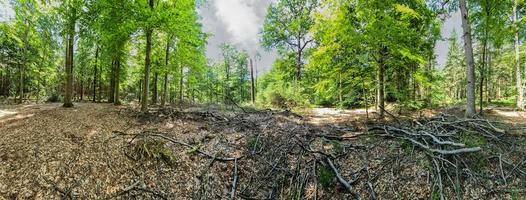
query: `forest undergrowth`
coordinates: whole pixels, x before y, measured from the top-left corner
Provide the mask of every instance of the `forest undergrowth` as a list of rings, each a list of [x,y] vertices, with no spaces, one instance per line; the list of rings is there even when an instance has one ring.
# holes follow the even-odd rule
[[[424,116],[393,116],[385,121],[376,121],[372,112],[369,120],[359,114],[330,113],[331,118],[324,119],[316,114],[244,109],[226,110],[211,106],[200,106],[182,110],[178,108],[153,108],[146,114],[131,106],[114,107],[107,104],[78,104],[72,109],[53,107],[46,104],[19,112],[32,112],[28,116],[20,118],[4,117],[0,123],[0,162],[0,199],[51,199],[56,198],[77,199],[296,199],[520,199],[526,194],[526,134],[519,120],[504,117],[501,112],[512,112],[499,108],[488,110],[486,116],[468,119],[458,117],[459,110],[438,110]]]

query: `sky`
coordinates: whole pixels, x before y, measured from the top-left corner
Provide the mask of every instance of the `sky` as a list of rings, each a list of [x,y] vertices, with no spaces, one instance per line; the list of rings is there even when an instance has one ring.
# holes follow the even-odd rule
[[[220,60],[220,50],[218,46],[223,43],[228,43],[232,44],[238,48],[246,50],[253,59],[257,52],[262,58],[254,63],[259,74],[261,74],[269,69],[277,57],[276,51],[267,51],[262,48],[259,41],[261,28],[263,24],[267,8],[271,0],[209,0],[206,4],[199,8],[199,12],[204,31],[213,34],[209,39],[206,53],[208,57],[214,60]]]
[[[260,33],[266,13],[266,9],[272,0],[210,0],[199,8],[199,12],[204,31],[213,35],[209,39],[206,52],[207,56],[216,61],[220,59],[220,50],[218,46],[224,42],[232,44],[239,48],[247,51],[253,58],[258,51],[262,58],[254,63],[259,75],[269,70],[277,56],[276,51],[265,51],[259,44]],[[447,58],[448,46],[447,38],[451,36],[452,31],[455,30],[459,33],[461,32],[461,20],[459,12],[455,12],[445,22],[441,31],[442,37],[447,39],[438,42],[435,49],[435,53],[437,56],[437,61],[439,68],[445,64]],[[0,0],[0,21],[4,21],[14,15],[13,11],[7,0]]]

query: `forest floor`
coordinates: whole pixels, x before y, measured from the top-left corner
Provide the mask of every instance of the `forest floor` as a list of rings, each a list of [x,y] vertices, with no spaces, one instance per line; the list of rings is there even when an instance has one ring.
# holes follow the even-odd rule
[[[366,120],[366,110],[341,110],[326,108],[316,108],[302,115],[266,110],[230,111],[204,106],[181,110],[170,108],[154,108],[147,114],[140,113],[132,106],[115,107],[109,104],[76,103],[74,108],[67,109],[55,104],[0,106],[0,199],[194,199],[337,199],[349,199],[360,197],[364,199],[444,199],[525,199],[526,192],[526,113],[499,106],[488,110],[484,120],[467,121],[454,117],[462,112],[458,109],[440,110],[425,110],[411,113],[411,117],[392,118],[389,122]],[[472,153],[455,153],[475,146],[481,149]],[[430,126],[435,128],[434,137],[423,136]]]

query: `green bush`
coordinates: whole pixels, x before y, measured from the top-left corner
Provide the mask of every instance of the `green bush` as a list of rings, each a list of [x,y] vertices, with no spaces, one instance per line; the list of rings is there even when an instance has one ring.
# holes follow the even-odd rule
[[[55,92],[52,92],[47,98],[47,102],[62,102],[63,98],[62,97],[59,93]]]

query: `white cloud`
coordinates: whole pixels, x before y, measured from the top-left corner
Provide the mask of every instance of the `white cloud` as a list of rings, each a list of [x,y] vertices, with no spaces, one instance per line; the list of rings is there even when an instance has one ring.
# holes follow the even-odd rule
[[[13,17],[14,17],[14,12],[8,0],[0,0],[0,22],[5,21],[7,21]]]
[[[245,47],[245,48],[249,48],[258,45],[258,35],[263,19],[257,15],[258,9],[259,9],[256,5],[254,0],[215,0],[214,3],[215,11],[215,15],[224,26],[226,31],[230,34],[231,39],[233,42]]]

